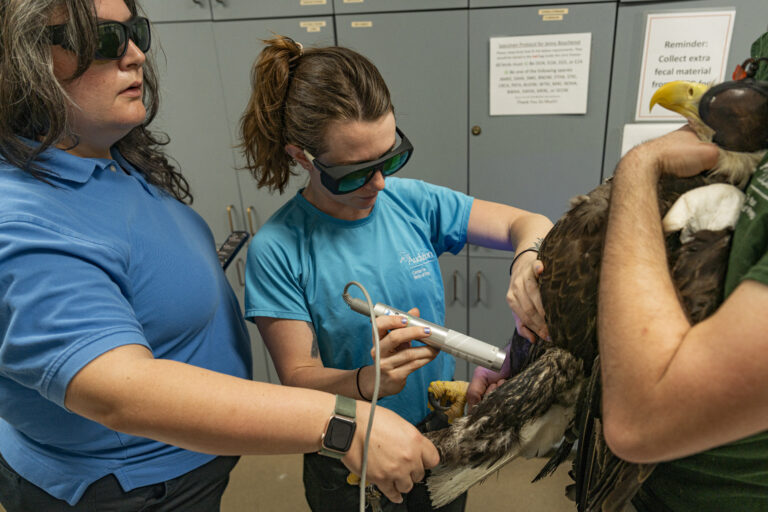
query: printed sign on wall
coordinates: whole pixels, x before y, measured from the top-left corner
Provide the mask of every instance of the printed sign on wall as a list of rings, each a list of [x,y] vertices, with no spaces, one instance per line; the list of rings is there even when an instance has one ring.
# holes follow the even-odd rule
[[[622,144],[620,156],[621,158],[631,149],[635,146],[655,138],[659,137],[677,129],[685,125],[685,123],[643,123],[641,124],[625,124],[623,131]]]
[[[636,113],[636,120],[679,120],[681,116],[658,106],[649,111],[649,103],[654,92],[665,83],[677,80],[683,80],[705,83],[722,81],[725,77],[727,61],[733,29],[735,14],[734,10],[726,11],[702,11],[696,12],[652,14],[648,15]]]
[[[587,104],[591,42],[591,33],[545,35],[490,38],[490,115],[586,114]]]

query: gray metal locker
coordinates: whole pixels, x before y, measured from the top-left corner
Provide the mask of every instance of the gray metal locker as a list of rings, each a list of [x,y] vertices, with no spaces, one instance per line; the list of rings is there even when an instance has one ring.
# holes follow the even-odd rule
[[[252,65],[263,46],[262,40],[270,38],[277,34],[291,37],[306,46],[326,46],[334,44],[333,21],[331,17],[309,17],[303,18],[215,22],[214,29],[219,70],[221,74],[227,119],[228,147],[235,147],[239,142],[239,120],[247,105],[251,90],[250,75]],[[299,169],[299,176],[295,177],[283,195],[257,189],[255,181],[249,173],[241,170],[237,175],[244,208],[245,229],[253,233],[306,182],[306,174],[303,169]],[[247,321],[254,352],[260,351],[266,365],[265,373],[271,383],[279,383],[275,368],[255,325]],[[244,279],[244,262],[235,262],[230,273],[237,281]],[[242,167],[244,161],[237,150],[233,150],[236,168]],[[239,284],[238,295],[242,298],[244,287]]]
[[[263,46],[262,40],[272,38],[276,34],[290,37],[306,46],[329,46],[334,44],[333,19],[329,17],[309,17],[305,18],[277,19],[223,22],[214,22],[214,27],[219,69],[221,73],[228,124],[230,145],[234,148],[239,142],[239,124],[242,114],[247,106],[251,91],[250,76],[252,66]],[[267,189],[258,190],[255,181],[247,171],[238,171],[238,176],[245,213],[247,229],[254,232],[306,182],[306,172],[298,167],[298,176],[293,178],[289,187],[281,197],[276,191],[273,195]],[[245,164],[238,150],[235,159],[238,169]]]
[[[461,191],[467,191],[467,140],[466,136],[467,66],[467,10],[452,11],[412,12],[404,13],[336,16],[338,45],[352,48],[369,58],[379,69],[390,90],[398,124],[414,145],[413,157],[401,172],[401,176],[421,179]]]
[[[470,8],[495,7],[524,6],[538,5],[543,6],[571,3],[573,0],[496,0],[469,0]],[[617,0],[613,0],[614,4]]]
[[[445,326],[458,332],[467,333],[468,329],[467,322],[467,257],[465,252],[458,255],[443,254],[439,259],[445,294]],[[469,380],[469,362],[456,358],[456,368],[454,376],[454,380]]]
[[[509,276],[508,272],[510,260],[488,257],[469,256],[469,279],[468,283],[469,293],[469,333],[472,337],[499,347],[505,347],[509,342],[515,330],[515,318],[506,301],[506,295],[509,285]],[[469,372],[470,378],[476,368],[476,364],[469,364]]]
[[[333,0],[211,0],[212,6],[213,18],[217,20],[249,19],[256,18],[276,18],[294,16],[316,16],[333,14]]]
[[[432,10],[454,8],[466,8],[468,5],[468,0],[334,0],[335,14],[362,13],[404,11]]]
[[[474,197],[512,205],[526,210],[542,213],[555,220],[566,211],[570,197],[589,191],[600,182],[616,6],[613,2],[571,5],[561,21],[545,21],[537,7],[519,7],[470,10],[470,127],[469,191]],[[572,33],[591,33],[591,51],[586,114],[575,114],[490,116],[490,37],[521,36]],[[510,259],[510,253],[472,247],[469,255],[490,255]]]
[[[217,72],[217,61],[211,22],[160,24],[153,25],[153,46],[161,84],[161,110],[153,126],[168,133],[172,140],[166,150],[179,164],[191,187],[194,198],[193,208],[204,218],[211,228],[218,243],[222,243],[233,229],[244,229],[237,179],[227,131],[227,122],[220,78]]]
[[[190,185],[195,200],[192,206],[206,221],[213,231],[217,243],[222,243],[231,230],[244,228],[239,190],[228,131],[228,125],[216,55],[212,22],[153,24],[154,45],[161,87],[161,110],[153,126],[168,133],[172,141],[166,148],[168,154],[177,160]],[[250,333],[254,364],[254,380],[268,381],[270,377],[265,349]],[[242,305],[243,287],[236,271],[242,271],[242,254],[228,270],[227,275]]]
[[[740,0],[724,3],[717,0],[692,0],[673,2],[657,2],[640,4],[623,0],[618,9],[617,38],[615,47],[604,165],[604,177],[611,176],[620,157],[624,124],[635,123],[634,117],[638,94],[646,27],[647,15],[671,11],[722,10],[736,9],[733,32],[726,69],[726,80],[730,79],[731,72],[749,56],[751,44],[768,29],[768,3],[764,0]]]
[[[211,13],[210,0],[141,0],[141,4],[148,18],[154,22],[177,21],[190,21],[211,20]]]

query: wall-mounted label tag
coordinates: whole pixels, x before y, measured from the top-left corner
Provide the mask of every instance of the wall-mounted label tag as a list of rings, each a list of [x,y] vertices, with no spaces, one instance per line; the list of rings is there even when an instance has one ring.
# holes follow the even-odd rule
[[[569,9],[567,8],[552,8],[550,9],[539,9],[538,14],[542,17],[542,21],[561,21],[564,19],[564,15],[568,15]]]
[[[371,28],[373,25],[372,21],[352,21],[351,23],[351,27],[354,28]]]
[[[320,32],[326,25],[326,21],[304,21],[300,23],[300,27],[305,28],[308,33],[316,32]]]
[[[347,4],[348,3],[364,3],[364,0],[343,0],[343,3]]]
[[[303,6],[326,5],[327,4],[327,0],[300,0],[300,5]]]

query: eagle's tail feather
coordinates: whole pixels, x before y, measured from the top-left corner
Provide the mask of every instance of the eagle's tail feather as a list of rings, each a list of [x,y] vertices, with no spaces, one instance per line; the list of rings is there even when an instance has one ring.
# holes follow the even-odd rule
[[[571,428],[566,432],[564,440],[553,455],[532,481],[532,484],[543,478],[552,475],[557,469],[568,457],[572,452],[575,442],[575,434],[573,434]]]
[[[584,379],[581,362],[568,351],[550,346],[529,366],[484,398],[468,415],[456,420],[450,428],[426,434],[440,452],[441,463],[432,473],[427,482],[433,504],[447,503],[473,485],[520,455],[529,458],[544,455],[562,437],[572,421]]]
[[[520,442],[501,457],[488,464],[453,466],[440,465],[432,470],[431,474],[427,480],[427,484],[433,506],[437,508],[452,501],[473,485],[483,480],[519,456],[527,458],[539,457],[551,449],[554,444],[562,438],[565,431],[572,419],[575,411],[574,405],[566,406],[555,404],[544,414],[526,425],[520,430]]]
[[[488,466],[483,465],[474,467],[469,466],[453,467],[439,466],[431,471],[431,474],[427,480],[427,484],[431,499],[433,508],[439,508],[453,501],[468,489],[500,469],[506,464],[518,456],[518,452],[510,453]]]

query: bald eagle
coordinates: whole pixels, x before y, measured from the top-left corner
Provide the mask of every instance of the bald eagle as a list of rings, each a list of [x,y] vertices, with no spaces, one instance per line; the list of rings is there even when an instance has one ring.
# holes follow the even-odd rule
[[[540,277],[540,290],[552,341],[538,340],[524,356],[528,341],[514,335],[511,353],[512,365],[522,369],[449,428],[428,435],[441,454],[441,463],[426,480],[434,507],[443,505],[518,456],[529,457],[545,455],[557,441],[563,441],[534,481],[553,472],[570,454],[575,441],[579,440],[572,473],[575,483],[567,494],[577,501],[579,511],[621,511],[653,470],[653,465],[627,463],[611,453],[604,440],[601,429],[599,359],[596,328],[598,278],[608,210],[611,181],[572,201],[570,210],[556,223],[539,248],[544,270]],[[768,148],[768,83],[750,78],[711,86],[687,82],[671,82],[658,90],[651,101],[683,115],[700,138],[720,145],[719,161],[712,170],[689,179],[663,176],[659,184],[659,207],[662,215],[670,271],[689,319],[695,324],[714,312],[721,300],[731,234],[743,200],[743,189]]]

